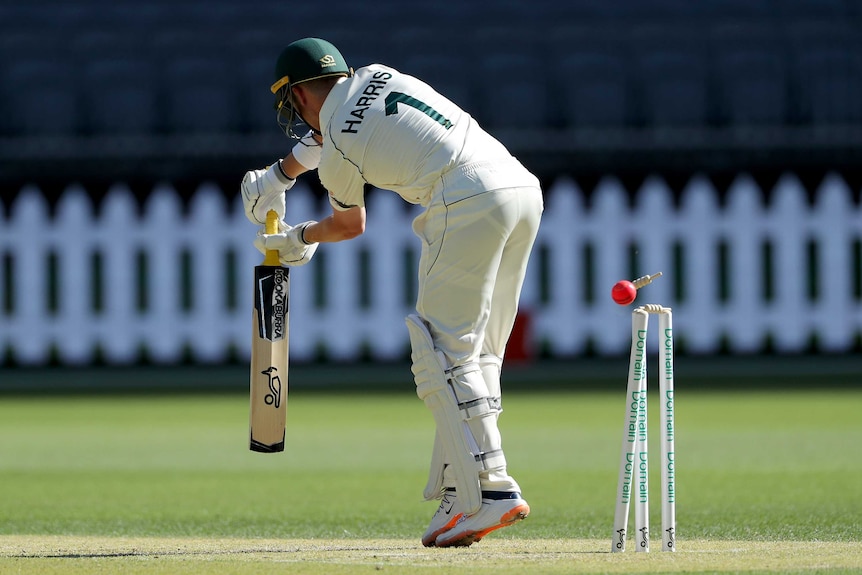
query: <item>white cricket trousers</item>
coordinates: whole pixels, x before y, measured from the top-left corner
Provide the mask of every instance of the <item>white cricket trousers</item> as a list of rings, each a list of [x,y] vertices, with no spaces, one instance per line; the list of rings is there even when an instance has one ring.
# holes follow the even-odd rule
[[[543,206],[542,192],[538,186],[499,189],[477,193],[473,191],[445,190],[436,193],[427,210],[414,220],[413,229],[423,242],[419,267],[417,312],[427,322],[436,347],[446,355],[451,368],[477,361],[480,355],[494,355],[502,360],[518,309],[518,303],[530,253],[539,227]]]
[[[456,176],[457,185],[436,190],[428,209],[414,220],[413,229],[422,241],[419,274],[417,312],[427,323],[436,348],[445,355],[451,368],[479,361],[480,356],[495,356],[502,362],[518,309],[518,303],[530,253],[537,234],[543,207],[542,193],[538,185],[505,188],[486,191],[475,185],[485,174],[476,175],[469,166]],[[521,491],[518,483],[509,474],[505,465],[479,472],[480,489],[491,491]],[[502,450],[496,418],[485,418],[473,431],[480,449]],[[483,368],[483,378],[491,397],[501,398],[499,371],[488,373]],[[443,487],[452,487],[457,483],[454,469],[445,459],[443,469]],[[521,180],[534,181],[533,177],[524,170]]]

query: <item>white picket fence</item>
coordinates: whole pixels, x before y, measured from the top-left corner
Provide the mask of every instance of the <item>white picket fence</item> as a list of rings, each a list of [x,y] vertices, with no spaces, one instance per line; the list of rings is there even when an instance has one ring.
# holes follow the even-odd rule
[[[811,206],[799,181],[790,173],[778,181],[768,209],[754,180],[738,176],[720,207],[717,192],[704,177],[692,178],[675,207],[670,190],[660,178],[649,178],[636,193],[636,206],[630,206],[621,184],[611,177],[600,182],[587,209],[583,194],[573,182],[562,178],[547,191],[545,216],[524,289],[521,310],[530,320],[530,341],[559,357],[574,357],[588,349],[604,356],[628,352],[631,308],[614,305],[608,290],[620,278],[662,271],[665,277],[643,289],[637,301],[673,306],[675,334],[690,353],[711,353],[723,347],[741,353],[760,351],[767,340],[778,353],[805,350],[816,340],[818,349],[835,353],[850,350],[862,330],[862,212],[845,182],[835,174],[822,181]],[[98,359],[122,365],[145,356],[156,363],[172,363],[190,355],[199,362],[220,362],[231,356],[248,357],[251,327],[251,270],[261,259],[251,243],[257,229],[246,221],[238,201],[227,206],[219,189],[203,184],[185,211],[175,190],[164,184],[151,192],[141,211],[126,186],[117,183],[102,202],[98,216],[84,190],[74,185],[65,191],[49,217],[47,202],[37,188],[24,188],[11,206],[0,210],[0,351],[23,364],[40,364],[53,358],[73,365]],[[403,358],[409,344],[403,318],[413,307],[418,246],[409,223],[417,212],[390,193],[377,191],[370,197],[366,233],[356,240],[323,246],[310,265],[292,271],[290,313],[292,361],[313,360],[325,349],[326,357],[345,362],[367,355],[382,360]],[[288,195],[288,213],[295,222],[324,216],[329,208],[300,183]]]

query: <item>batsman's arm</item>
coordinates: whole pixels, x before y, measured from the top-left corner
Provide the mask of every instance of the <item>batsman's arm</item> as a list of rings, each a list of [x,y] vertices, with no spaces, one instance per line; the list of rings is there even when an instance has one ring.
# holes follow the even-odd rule
[[[364,233],[366,218],[365,206],[355,206],[345,210],[334,210],[331,215],[306,227],[302,238],[305,243],[330,242],[337,242],[354,238]]]

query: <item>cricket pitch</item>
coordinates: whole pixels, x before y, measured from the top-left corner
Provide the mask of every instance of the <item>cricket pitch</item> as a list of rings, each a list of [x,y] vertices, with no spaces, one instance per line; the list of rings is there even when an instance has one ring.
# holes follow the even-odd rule
[[[419,541],[399,539],[347,539],[329,540],[297,539],[151,538],[0,535],[0,572],[52,574],[163,573],[289,573],[324,574],[389,572],[402,574],[489,573],[499,574],[534,573],[561,574],[584,573],[668,573],[679,572],[728,573],[744,571],[748,573],[852,573],[862,571],[862,543],[856,542],[680,540],[677,553],[652,552],[648,554],[630,552],[613,554],[609,552],[609,541],[593,539],[510,539],[492,536],[468,548],[447,549],[423,548]]]

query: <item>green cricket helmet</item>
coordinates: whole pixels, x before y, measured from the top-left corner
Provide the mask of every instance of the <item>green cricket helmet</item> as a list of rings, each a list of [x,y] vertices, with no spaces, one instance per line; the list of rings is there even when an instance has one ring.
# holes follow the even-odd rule
[[[298,139],[305,135],[296,133],[293,126],[303,123],[307,124],[296,111],[291,102],[291,88],[295,85],[317,79],[332,76],[351,76],[353,72],[347,65],[345,60],[337,48],[328,41],[317,38],[304,38],[288,45],[278,57],[275,68],[275,82],[271,87],[271,91],[276,97],[277,121],[288,136]]]

